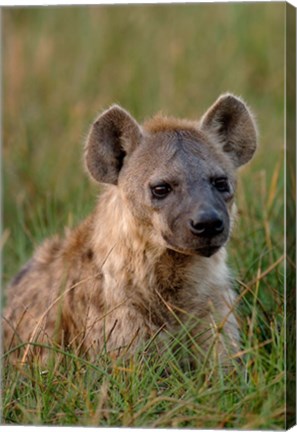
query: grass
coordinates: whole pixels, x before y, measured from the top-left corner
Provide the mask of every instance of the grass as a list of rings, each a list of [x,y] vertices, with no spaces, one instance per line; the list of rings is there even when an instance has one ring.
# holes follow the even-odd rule
[[[244,97],[255,111],[260,131],[260,148],[254,161],[241,171],[237,195],[239,218],[229,246],[230,265],[234,272],[234,287],[239,296],[237,314],[242,332],[241,362],[228,375],[216,364],[201,367],[194,371],[180,368],[172,346],[161,356],[156,352],[149,355],[142,351],[126,362],[115,361],[103,355],[93,365],[69,352],[59,352],[53,347],[47,347],[52,354],[48,365],[42,367],[33,362],[21,367],[12,366],[7,355],[3,360],[2,379],[2,422],[6,424],[27,424],[194,428],[283,429],[285,424],[285,400],[283,250],[283,161],[284,5],[280,3],[237,4],[160,5],[101,7],[19,8],[7,9],[2,12],[4,45],[3,50],[3,99],[4,215],[2,239],[3,255],[3,285],[7,283],[43,239],[74,225],[90,212],[100,191],[87,180],[82,168],[82,143],[89,125],[98,111],[115,102],[120,103],[140,121],[159,110],[178,116],[198,118],[221,92],[231,91]]]
[[[172,351],[168,349],[161,357],[156,354],[147,356],[142,352],[125,363],[114,362],[101,356],[99,363],[91,364],[68,353],[63,353],[58,362],[55,354],[53,362],[44,370],[34,363],[13,371],[15,381],[5,394],[4,404],[8,406],[6,420],[10,423],[19,423],[21,418],[23,423],[96,426],[159,427],[179,427],[212,428],[216,427],[251,428],[264,426],[270,428],[278,424],[283,413],[283,408],[275,404],[280,391],[283,374],[281,360],[274,358],[274,353],[258,355],[251,349],[247,375],[240,369],[227,376],[216,367],[203,367],[194,372],[181,369]],[[4,372],[12,374],[11,367]]]

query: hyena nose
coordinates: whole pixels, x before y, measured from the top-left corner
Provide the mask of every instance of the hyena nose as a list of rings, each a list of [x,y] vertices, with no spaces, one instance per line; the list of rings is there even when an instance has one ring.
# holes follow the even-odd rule
[[[212,237],[218,235],[224,231],[224,223],[222,219],[218,213],[214,210],[207,211],[201,211],[194,220],[192,218],[190,221],[190,228],[192,233],[197,236],[206,237]]]

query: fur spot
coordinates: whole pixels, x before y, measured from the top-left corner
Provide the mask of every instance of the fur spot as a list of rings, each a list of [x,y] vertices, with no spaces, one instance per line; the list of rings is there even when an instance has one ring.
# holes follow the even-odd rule
[[[32,264],[32,260],[30,260],[19,272],[13,279],[11,283],[11,285],[15,285],[19,284],[27,273],[31,270]]]
[[[94,255],[94,253],[92,249],[88,249],[86,253],[86,255],[87,259],[91,261],[93,259]]]

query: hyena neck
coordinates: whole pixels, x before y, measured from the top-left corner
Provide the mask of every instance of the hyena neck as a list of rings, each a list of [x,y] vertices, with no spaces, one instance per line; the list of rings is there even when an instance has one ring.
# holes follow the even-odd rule
[[[197,284],[197,271],[199,279],[205,279],[205,275],[209,274],[208,269],[221,262],[224,268],[225,258],[224,250],[209,259],[197,256],[189,256],[175,252],[163,246],[157,246],[151,241],[148,227],[137,222],[125,204],[117,188],[112,186],[102,195],[94,215],[93,244],[95,255],[98,259],[97,264],[103,275],[107,289],[119,291],[120,297],[123,293],[123,288],[140,292],[144,286],[148,295],[157,288],[163,294],[179,291],[185,285]]]

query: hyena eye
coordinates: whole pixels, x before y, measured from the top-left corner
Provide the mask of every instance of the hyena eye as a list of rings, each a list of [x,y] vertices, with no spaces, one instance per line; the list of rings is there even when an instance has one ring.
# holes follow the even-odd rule
[[[220,192],[230,192],[230,188],[228,180],[226,177],[220,177],[218,178],[213,178],[211,182],[214,187]]]
[[[154,198],[161,199],[165,198],[171,191],[172,189],[170,185],[166,183],[162,183],[154,186],[151,186],[151,189],[152,195]]]

